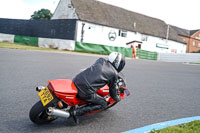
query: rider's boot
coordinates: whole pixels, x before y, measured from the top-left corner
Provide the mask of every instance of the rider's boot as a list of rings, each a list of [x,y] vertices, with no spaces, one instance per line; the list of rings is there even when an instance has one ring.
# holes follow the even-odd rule
[[[76,109],[77,109],[76,105],[75,107],[72,107],[69,112],[70,112],[70,115],[73,119],[75,123],[75,124],[79,124],[79,117],[78,119],[79,115],[77,115]]]
[[[89,113],[93,111],[101,109],[102,106],[100,105],[90,105],[92,106],[88,106],[80,108],[75,107],[70,110],[70,114],[73,118],[75,123],[78,124],[79,124],[79,120],[78,116],[80,116],[84,114]]]
[[[93,111],[101,109],[102,106],[100,105],[91,105],[89,106],[88,106],[80,108],[75,109],[76,114],[75,112],[75,114],[78,116],[80,116],[84,114],[89,113]]]

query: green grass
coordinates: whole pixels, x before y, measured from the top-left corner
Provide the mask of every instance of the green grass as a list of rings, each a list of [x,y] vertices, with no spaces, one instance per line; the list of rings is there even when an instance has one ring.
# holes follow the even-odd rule
[[[74,51],[65,50],[61,50],[49,48],[42,48],[34,46],[24,45],[25,44],[20,44],[5,42],[0,42],[0,48],[4,48],[15,49],[32,50],[37,50],[48,51],[59,52],[63,52],[67,53],[65,52],[78,54],[89,55],[87,54],[92,55],[99,56],[99,54],[91,53],[78,52]],[[100,56],[104,56],[106,55],[102,55]]]
[[[193,64],[200,65],[200,63],[190,63]]]
[[[32,50],[38,50],[53,51],[65,51],[63,50],[59,50],[47,48],[43,48],[32,46],[25,45],[13,43],[4,42],[0,42],[0,48],[4,48],[17,49]]]
[[[194,121],[187,123],[182,124],[170,127],[165,128],[160,130],[153,130],[149,133],[200,133],[200,120],[196,121]]]

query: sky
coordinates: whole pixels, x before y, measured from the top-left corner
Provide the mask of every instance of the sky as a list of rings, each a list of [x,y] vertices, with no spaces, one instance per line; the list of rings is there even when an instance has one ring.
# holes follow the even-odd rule
[[[189,30],[200,29],[200,20],[199,16],[200,8],[200,0],[97,0],[110,4],[127,9],[128,10],[143,14],[150,17],[157,18],[164,21],[168,24],[172,25]],[[30,19],[30,16],[34,13],[32,12],[37,11],[42,8],[49,9],[53,13],[56,8],[59,1],[60,0],[0,0],[0,18],[26,19]]]
[[[4,18],[21,19],[30,19],[32,14],[35,12],[33,11],[37,11],[43,8],[51,10],[52,14],[56,8],[59,1],[60,0],[0,0],[0,18]]]

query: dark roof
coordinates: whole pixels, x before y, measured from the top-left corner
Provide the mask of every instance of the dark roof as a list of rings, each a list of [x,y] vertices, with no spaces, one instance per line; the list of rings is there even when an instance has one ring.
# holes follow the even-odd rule
[[[190,36],[191,36],[197,32],[198,31],[200,30],[190,30]]]
[[[190,37],[190,31],[185,29],[180,28],[175,26],[170,26],[172,27],[177,31],[178,35],[185,36],[186,37]]]
[[[200,30],[189,30],[180,28],[175,26],[170,26],[174,28],[174,30],[176,30],[178,34],[179,35],[187,37],[191,37],[192,35],[198,31]]]
[[[163,38],[166,38],[167,30],[168,25],[163,21],[155,18],[150,17],[134,12],[126,10],[125,9],[114,6],[97,1],[93,0],[71,0],[79,19],[85,21],[103,25],[130,31],[138,32],[144,34],[150,35]],[[169,35],[169,39],[172,40],[183,43],[185,42],[178,36],[176,31],[172,28],[170,26]],[[134,22],[135,24],[137,26],[134,26]]]

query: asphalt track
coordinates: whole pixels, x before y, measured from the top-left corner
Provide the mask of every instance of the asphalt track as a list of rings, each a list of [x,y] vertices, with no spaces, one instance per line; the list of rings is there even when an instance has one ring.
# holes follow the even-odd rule
[[[195,116],[200,116],[200,80],[200,65],[191,65],[180,63],[170,63],[154,61],[128,59],[124,72],[127,79],[128,87],[132,95],[128,97],[109,110],[92,115],[83,117],[80,118],[80,124],[76,126],[71,119],[59,119],[47,125],[37,126],[30,121],[28,116],[29,111],[33,104],[39,100],[37,93],[35,91],[35,87],[39,85],[46,85],[48,80],[67,78],[72,78],[83,69],[95,62],[95,60],[100,56],[63,53],[49,52],[22,50],[0,49],[0,133],[9,133],[14,132],[25,133],[29,132],[68,133],[118,133],[160,122]]]

